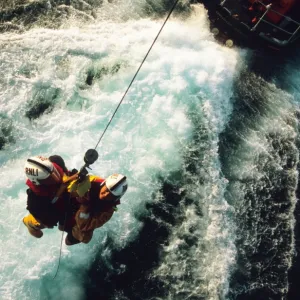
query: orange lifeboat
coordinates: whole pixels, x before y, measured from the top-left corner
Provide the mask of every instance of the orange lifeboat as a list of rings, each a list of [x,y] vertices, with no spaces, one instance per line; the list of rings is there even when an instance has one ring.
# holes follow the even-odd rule
[[[220,4],[216,6],[215,13],[214,27],[223,30],[223,35],[227,38],[234,37],[241,41],[241,44],[246,44],[254,48],[265,48],[278,50],[298,47],[300,40],[300,0],[223,0]],[[213,0],[204,0],[208,2]],[[221,0],[214,0],[219,2]]]
[[[267,19],[274,24],[278,24],[284,17],[293,7],[296,4],[297,0],[249,0],[252,6],[256,5],[256,9],[259,11],[264,12],[266,9],[265,5],[272,4],[271,9],[266,15]]]
[[[266,16],[268,20],[275,24],[278,24],[283,18],[292,8],[295,5],[296,1],[297,0],[276,0],[278,1],[273,1],[271,9],[267,14],[267,16]]]

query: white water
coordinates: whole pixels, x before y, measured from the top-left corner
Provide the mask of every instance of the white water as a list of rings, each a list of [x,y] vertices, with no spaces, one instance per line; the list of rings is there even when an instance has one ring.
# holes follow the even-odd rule
[[[151,193],[159,190],[157,175],[166,177],[173,171],[180,170],[193,134],[194,126],[187,114],[191,107],[207,128],[210,137],[203,162],[207,175],[208,186],[201,186],[196,175],[191,184],[181,188],[188,190],[192,186],[191,198],[203,201],[204,218],[200,219],[192,210],[186,212],[186,220],[174,228],[166,256],[155,274],[163,279],[166,272],[173,272],[175,278],[169,292],[169,300],[182,292],[201,294],[210,299],[225,299],[230,271],[235,259],[234,236],[234,226],[227,213],[232,210],[222,196],[227,182],[221,175],[217,155],[217,139],[227,120],[232,108],[230,103],[231,87],[239,57],[236,51],[223,48],[214,41],[209,31],[205,10],[201,7],[195,16],[186,21],[170,20],[158,40],[99,146],[99,159],[92,167],[95,174],[106,176],[114,172],[122,172],[129,177],[129,189],[118,212],[102,229],[96,231],[93,241],[87,245],[79,245],[69,248],[63,245],[61,264],[57,278],[53,280],[58,261],[61,233],[56,230],[46,230],[42,239],[37,240],[30,236],[21,221],[26,214],[26,198],[23,169],[23,164],[28,156],[39,154],[47,155],[58,154],[63,156],[68,167],[81,167],[85,150],[94,147],[96,143],[160,27],[162,20],[154,21],[146,19],[116,23],[109,21],[57,30],[36,29],[20,34],[7,33],[0,36],[0,97],[1,113],[13,121],[13,132],[16,142],[7,146],[0,153],[1,198],[0,225],[1,242],[0,287],[1,299],[37,299],[48,293],[47,299],[83,299],[82,280],[99,243],[104,243],[107,232],[113,232],[122,245],[133,239],[140,225],[133,216],[134,212],[140,210],[140,204],[151,200]],[[190,272],[173,262],[179,259],[183,265],[185,260],[177,249],[179,232],[192,225],[196,227],[196,234],[201,240],[197,246],[188,250],[193,259],[193,281],[187,285],[178,273]],[[51,94],[49,87],[60,90],[55,110],[31,122],[24,116],[27,103],[37,93],[46,90]],[[86,71],[91,68],[100,69],[104,66],[110,68],[119,63],[121,67],[117,73],[105,75],[91,86],[85,85]]]

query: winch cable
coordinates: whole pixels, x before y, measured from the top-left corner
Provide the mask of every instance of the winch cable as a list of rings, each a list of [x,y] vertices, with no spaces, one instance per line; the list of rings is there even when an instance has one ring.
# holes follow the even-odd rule
[[[96,150],[108,128],[110,125],[118,110],[123,101],[132,85],[138,74],[143,65],[152,49],[157,40],[165,25],[169,19],[172,13],[177,5],[179,1],[180,0],[176,0],[170,10],[160,29],[147,52],[139,66],[127,88],[117,106],[106,126],[97,143],[95,147],[94,146],[94,150]],[[62,247],[63,238],[64,234],[64,230],[63,229],[62,234],[60,249],[59,258],[57,269],[55,274],[53,278],[54,280],[58,273],[61,259]]]
[[[147,58],[154,45],[158,38],[164,27],[178,3],[179,1],[180,0],[176,0],[173,5],[168,14],[160,29],[152,43],[150,47],[142,61],[139,66],[136,72],[128,86],[128,87],[125,92],[118,104],[115,110],[105,128],[96,145],[94,149],[96,149],[101,141],[108,128],[112,121],[115,115],[123,101],[127,94],[129,90],[137,76],[139,72]]]

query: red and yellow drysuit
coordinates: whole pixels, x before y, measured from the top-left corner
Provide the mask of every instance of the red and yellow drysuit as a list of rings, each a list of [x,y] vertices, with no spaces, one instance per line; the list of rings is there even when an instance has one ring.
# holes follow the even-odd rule
[[[120,200],[113,196],[103,183],[104,179],[96,176],[90,175],[89,179],[91,183],[91,187],[84,197],[77,197],[77,202],[80,203],[80,206],[74,217],[75,221],[75,224],[72,229],[73,230],[69,233],[69,237],[74,238],[80,242],[87,243],[92,239],[93,233],[94,230],[104,225],[108,221],[109,221],[116,210],[116,206],[120,204]]]

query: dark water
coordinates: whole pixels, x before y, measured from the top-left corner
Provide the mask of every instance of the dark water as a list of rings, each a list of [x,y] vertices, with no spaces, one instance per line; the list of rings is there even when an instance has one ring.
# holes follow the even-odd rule
[[[268,118],[269,109],[276,103],[275,91],[270,88],[267,83],[250,73],[245,72],[240,77],[235,87],[235,96],[233,100],[235,105],[231,120],[221,138],[220,153],[224,172],[229,181],[229,201],[236,201],[235,197],[239,197],[238,193],[243,192],[243,197],[239,199],[240,203],[234,204],[237,210],[237,221],[239,225],[236,244],[238,249],[237,268],[231,279],[231,292],[229,297],[233,299],[281,299],[286,294],[287,284],[287,275],[292,249],[292,231],[289,223],[297,177],[295,173],[299,155],[295,146],[298,142],[298,137],[287,136],[283,133],[266,131],[258,127],[257,122],[262,118]],[[249,156],[244,154],[248,151],[247,141],[249,134],[254,132],[261,131],[258,135],[262,135],[267,144],[269,153],[259,152],[255,157],[254,165],[250,164],[262,175],[258,178],[250,174],[245,176],[235,169],[236,165],[248,168]],[[287,122],[295,122],[292,117]]]
[[[273,82],[283,90],[288,92],[294,96],[294,100],[298,105],[295,106],[295,116],[298,122],[299,120],[299,113],[300,93],[299,78],[297,75],[297,71],[300,66],[300,52],[298,47],[296,47],[286,54],[288,55],[276,56],[275,61],[269,53],[263,56],[258,56],[258,59],[254,60],[252,65],[253,71],[270,81]],[[300,211],[299,201],[297,201],[294,212],[295,220],[294,235],[295,241],[294,239],[295,246],[292,261],[292,265],[288,273],[289,288],[287,293],[285,299],[295,300],[300,299],[300,293],[298,284],[299,280],[300,270]],[[299,199],[299,183],[298,181],[296,192],[297,199]],[[299,136],[295,144],[297,148],[300,149]],[[296,170],[299,172],[299,163]]]

